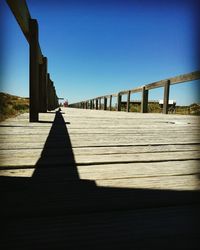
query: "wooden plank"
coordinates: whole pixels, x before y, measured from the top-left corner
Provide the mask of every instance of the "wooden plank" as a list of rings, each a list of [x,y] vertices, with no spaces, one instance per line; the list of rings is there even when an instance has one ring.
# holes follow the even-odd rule
[[[198,174],[200,173],[199,162],[198,160],[194,160],[182,161],[177,160],[172,162],[167,161],[165,162],[159,162],[139,163],[129,163],[125,164],[121,163],[114,164],[86,165],[82,166],[77,164],[78,174],[79,172],[80,179],[95,180],[114,180],[119,179],[142,178],[148,178],[150,179],[156,177],[173,176],[194,175],[198,178]],[[0,176],[21,177],[31,177],[35,171],[39,166],[26,167],[24,166],[20,167],[19,168],[3,169],[0,170]],[[48,179],[49,174],[48,173],[52,171],[50,165],[45,168],[41,168],[40,170],[43,174],[44,178]],[[59,166],[59,172],[63,173],[63,177],[66,179],[70,179],[70,175],[65,174],[67,166]],[[59,181],[59,179],[55,179],[55,181]],[[162,182],[162,179],[159,180]]]
[[[161,208],[135,210],[110,212],[108,211],[103,213],[67,214],[54,217],[44,216],[12,220],[7,221],[2,237],[2,249],[31,249],[33,244],[37,244],[37,249],[65,249],[66,247],[70,249],[121,249],[131,249],[133,245],[137,249],[150,249],[162,249],[164,244],[168,250],[173,245],[175,240],[180,249],[185,249],[198,248],[199,243],[198,230],[196,230],[196,223],[199,219],[198,211],[200,206],[181,206]]]
[[[183,140],[179,142],[174,142],[174,140],[168,140],[167,142],[163,140],[163,141],[158,140],[154,142],[155,141],[149,140],[145,140],[144,144],[140,141],[139,140],[135,142],[123,142],[116,144],[113,140],[113,142],[108,141],[100,142],[95,142],[91,140],[87,142],[85,140],[87,139],[80,141],[73,141],[72,144],[73,148],[77,148],[96,147],[111,147],[118,146],[116,147],[133,146],[142,146],[147,145],[145,146],[151,145],[149,146],[158,145],[167,145],[171,144],[175,145],[180,144],[180,145],[193,144],[199,143],[199,140],[193,140],[191,143],[191,140]],[[26,142],[16,143],[12,143],[14,142],[9,143],[5,143],[2,147],[0,143],[0,149],[7,149],[7,150],[20,148],[21,149],[35,149],[44,147],[45,142],[30,142],[24,141]],[[63,146],[65,145],[63,142]]]
[[[200,79],[200,71],[196,71],[186,74],[178,75],[180,76],[173,77],[169,79],[170,81],[170,83],[171,85],[185,82],[192,81]]]
[[[197,225],[195,222],[199,220],[198,210],[200,206],[190,206],[181,207],[173,207],[154,209],[135,210],[112,212],[65,215],[61,215],[54,217],[42,216],[35,218],[34,217],[7,221],[2,237],[2,249],[31,249],[34,243],[38,245],[37,249],[63,249],[67,247],[70,249],[78,249],[82,248],[89,249],[129,249],[133,246],[137,249],[149,249],[149,246],[154,249],[163,249],[163,243],[168,250],[174,243],[174,238],[179,248],[184,249],[198,248],[199,243]]]
[[[122,95],[124,95],[128,94],[128,90],[123,90],[125,91],[120,91],[121,96]]]
[[[142,92],[142,87],[136,87],[138,88],[134,88],[130,90],[125,90],[119,92],[121,95],[128,94],[129,91],[132,93],[135,93]],[[116,95],[117,97],[117,94]]]
[[[139,134],[138,129],[143,129],[145,135],[151,132],[151,133],[155,135],[159,132],[163,135],[165,134],[162,127],[158,127],[152,126],[152,127],[151,131],[148,127],[144,126],[136,126],[130,127],[131,124],[126,124],[126,126],[122,127],[116,127],[116,131],[114,125],[110,126],[111,127],[106,127],[106,124],[102,124],[104,125],[99,127],[94,125],[93,127],[89,126],[89,124],[84,124],[84,127],[78,127],[80,126],[72,127],[68,127],[68,131],[72,134],[112,134],[110,135],[119,134],[117,135],[122,134],[120,135],[127,134]],[[33,134],[39,134],[44,135],[48,134],[50,127],[48,126],[44,123],[44,126],[26,127],[24,127],[24,131],[21,130],[22,126],[10,127],[1,127],[0,132],[0,139],[2,134],[2,136],[7,136],[16,134],[20,135],[21,134],[26,135]],[[181,135],[181,131],[188,130],[184,133],[188,135],[191,134],[197,135],[200,131],[199,127],[189,126],[180,126],[176,127],[170,126],[172,127],[163,126],[167,135],[173,134],[174,133],[178,133],[176,134]]]
[[[164,87],[165,83],[169,80],[171,85],[175,84],[182,83],[195,80],[200,79],[200,71],[196,71],[194,72],[193,72],[181,75],[174,77],[170,77],[170,78],[158,81],[145,85],[145,86],[147,90],[154,89],[160,87]]]
[[[163,87],[168,80],[169,79],[164,79],[166,80],[162,80],[158,81],[148,84],[145,85],[146,90],[149,90],[161,87]]]
[[[135,93],[142,92],[142,87],[138,87],[130,90],[132,92],[130,93]]]
[[[29,25],[29,21],[31,18],[31,16],[27,5],[25,0],[14,0],[16,1],[10,0],[6,0],[7,3],[16,19],[25,37],[30,44],[31,40],[31,31]],[[42,63],[42,54],[41,49],[39,43],[38,44],[38,62],[41,63]]]
[[[164,145],[157,145],[135,146],[123,146],[119,147],[115,146],[103,147],[81,147],[73,148],[73,151],[75,155],[99,155],[120,154],[130,154],[141,153],[139,154],[148,153],[152,153],[175,152],[194,151],[200,151],[200,144],[194,145],[183,144],[179,145],[174,145],[172,144],[168,145],[162,144]],[[39,157],[41,153],[43,148],[41,144],[41,146],[37,148],[25,148],[21,149],[16,148],[14,149],[10,148],[9,150],[7,149],[1,149],[0,152],[0,156],[7,156],[11,155],[15,157],[20,155],[22,157],[31,155],[35,155]],[[49,148],[48,151],[51,156],[62,156],[66,155],[66,152],[61,150],[55,151],[55,149],[53,148]]]
[[[14,0],[16,1],[10,0],[6,0],[18,23],[28,42],[29,42],[29,31],[30,33],[29,26],[29,19],[31,19],[31,16],[29,11],[25,0]]]
[[[196,175],[195,179],[200,172],[199,165],[199,161],[195,160],[183,161],[177,161],[172,162],[157,162],[151,163],[145,164],[147,163],[142,163],[114,164],[110,164],[82,166],[77,166],[79,174],[81,179],[94,180],[111,180],[122,179],[141,178],[146,178],[150,180],[153,177],[176,176],[191,175]],[[162,177],[159,182],[162,183]],[[141,186],[143,180],[141,179]]]
[[[200,182],[197,176],[189,175],[185,175],[187,176],[178,176],[160,177],[144,178],[143,180],[139,178],[131,179],[126,179],[106,180],[97,180],[96,183],[97,186],[106,187],[128,188],[137,189],[150,189],[161,190],[165,189],[178,190],[200,190],[199,188],[200,186]]]
[[[200,161],[200,151],[195,151],[175,152],[147,153],[139,154],[141,153],[129,154],[120,154],[97,155],[95,153],[92,155],[75,155],[74,158],[69,157],[70,151],[66,149],[58,149],[62,150],[66,153],[65,156],[60,156],[60,155],[52,157],[48,154],[44,158],[41,165],[53,165],[73,163],[74,159],[77,165],[96,164],[103,164],[112,163],[110,164],[119,163],[128,163],[147,162],[145,163],[153,162],[174,161],[178,160],[185,161],[195,159]],[[40,158],[39,156],[34,154],[23,156],[15,156],[9,157],[11,156],[2,155],[1,158],[0,167],[8,167],[29,166],[33,166],[37,163]]]
[[[184,138],[181,136],[181,132],[177,132],[177,134],[172,138],[171,137],[167,138],[167,137],[173,135],[172,131],[171,131],[167,133],[161,132],[157,138],[153,138],[156,136],[156,131],[151,134],[147,133],[150,131],[146,130],[145,134],[129,133],[131,134],[125,133],[101,133],[88,133],[84,132],[80,133],[72,133],[70,136],[71,140],[77,141],[76,140],[78,139],[83,140],[88,139],[88,141],[91,140],[97,140],[101,139],[102,142],[110,140],[114,142],[122,141],[127,142],[143,140],[145,142],[146,139],[148,141],[152,139],[155,141],[161,140],[162,141],[166,140],[166,142],[168,141],[172,141],[173,138],[177,139],[176,143],[183,141],[185,140],[183,139],[190,140],[191,138],[191,144],[194,139],[199,140],[198,136],[198,132],[194,133],[191,132],[185,133]],[[28,142],[31,138],[32,142],[39,142],[43,141],[47,138],[47,134],[39,134],[35,133],[33,134],[27,134],[15,135],[14,139],[12,135],[0,135],[0,142],[6,142],[4,143],[15,142],[23,142],[27,141]],[[61,134],[57,134],[53,139],[52,137],[52,141],[57,140],[62,140],[62,132]]]

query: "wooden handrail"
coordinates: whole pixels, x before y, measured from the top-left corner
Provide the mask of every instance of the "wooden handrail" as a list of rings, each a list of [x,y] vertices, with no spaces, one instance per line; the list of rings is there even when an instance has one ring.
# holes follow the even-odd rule
[[[170,85],[178,84],[186,82],[200,79],[200,71],[195,71],[190,73],[177,76],[147,84],[140,87],[134,88],[129,90],[125,90],[121,91],[116,94],[107,95],[93,98],[91,99],[75,103],[69,105],[69,107],[84,108],[88,106],[87,103],[88,103],[92,100],[96,101],[100,99],[104,99],[104,106],[108,107],[107,106],[107,99],[111,98],[110,99],[110,106],[109,110],[111,110],[112,102],[112,97],[117,97],[117,110],[121,112],[121,96],[123,95],[127,95],[127,112],[131,111],[130,110],[130,94],[133,93],[142,92],[141,110],[142,114],[148,112],[148,91],[157,88],[164,87],[164,94],[163,101],[164,99],[163,108],[163,113],[167,114],[168,112],[169,93],[170,89]],[[99,109],[99,106],[97,101],[96,103],[96,107],[93,108]]]
[[[25,0],[7,0],[7,3],[16,19],[24,35],[30,46],[29,54],[30,60],[30,73],[29,71],[30,77],[29,85],[30,91],[30,105],[29,122],[37,122],[39,118],[39,112],[46,112],[50,109],[54,109],[58,107],[58,98],[53,84],[47,71],[47,58],[43,56],[39,42],[38,24],[36,19],[32,19],[27,5]]]

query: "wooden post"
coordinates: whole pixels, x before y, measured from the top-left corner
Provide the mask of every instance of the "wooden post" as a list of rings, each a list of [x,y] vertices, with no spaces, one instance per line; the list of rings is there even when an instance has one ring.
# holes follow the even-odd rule
[[[117,111],[121,111],[121,95],[122,94],[118,93],[117,100]]]
[[[51,108],[51,83],[50,76],[49,74],[48,88],[48,109],[50,112]]]
[[[91,99],[90,102],[90,109],[94,108],[92,107],[93,105],[92,106],[93,103]]]
[[[145,86],[143,86],[142,89],[142,96],[141,109],[141,113],[147,113],[148,111],[148,90],[145,89]]]
[[[98,99],[96,99],[96,110],[98,110]]]
[[[112,95],[110,95],[110,102],[109,109],[111,112],[112,108]]]
[[[46,112],[47,110],[47,78],[47,58],[45,57],[43,57],[43,63],[41,64],[39,64],[39,112]]]
[[[49,80],[49,102],[48,109],[50,110],[54,109],[53,104],[54,100],[53,89],[53,82],[50,78]]]
[[[55,104],[55,88],[53,84],[53,89],[52,87],[53,90],[52,92],[53,94],[52,98],[53,97],[52,101],[53,103],[53,110],[54,110],[56,105]]]
[[[127,98],[127,112],[131,111],[130,110],[130,99],[131,91],[128,91]]]
[[[38,25],[37,20],[33,19],[30,19],[29,22],[29,35],[30,33],[29,40],[30,38],[29,42],[30,48],[29,46],[30,60],[29,68],[30,74],[29,72],[30,77],[29,81],[30,89],[30,106],[29,121],[32,122],[38,122],[39,114],[39,72],[38,53]]]
[[[96,108],[95,107],[94,98],[92,101],[92,109]]]
[[[47,77],[47,110],[50,110],[50,91],[51,87],[50,80],[50,75],[48,72]]]
[[[163,105],[163,112],[164,114],[168,114],[168,108],[169,98],[170,84],[170,80],[168,80],[165,84],[164,88],[164,92]]]
[[[58,99],[59,101],[57,94],[56,93],[56,89],[55,92],[55,98],[56,108],[60,107],[59,106],[59,102]]]
[[[99,98],[99,108],[101,111],[102,107],[101,98]]]
[[[38,90],[39,96],[39,112],[42,112],[42,108],[43,102],[42,104],[43,98],[43,64],[39,64],[39,92]]]
[[[51,85],[49,86],[51,86],[50,91],[50,105],[51,109],[49,110],[53,110],[53,102],[54,98],[53,93],[53,82],[54,81],[50,80]]]
[[[47,83],[48,79],[47,74],[47,66],[48,60],[47,62],[47,57],[43,57],[43,63],[44,67],[43,71],[44,69],[43,82],[44,94],[43,98],[44,98],[43,102],[43,106],[42,110],[43,108],[42,112],[47,112]]]
[[[107,110],[107,99],[108,98],[104,97],[104,110]]]

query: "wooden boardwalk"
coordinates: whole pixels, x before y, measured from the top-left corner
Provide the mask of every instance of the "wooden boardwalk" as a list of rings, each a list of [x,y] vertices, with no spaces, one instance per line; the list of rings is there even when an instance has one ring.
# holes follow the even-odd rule
[[[199,197],[200,183],[200,135],[199,117],[189,116],[116,112],[63,108],[61,113],[50,112],[45,114],[40,114],[40,123],[28,123],[28,114],[24,114],[0,123],[0,157],[1,221],[3,222],[1,238],[1,249],[112,249],[158,249],[198,249],[199,243],[200,201]]]

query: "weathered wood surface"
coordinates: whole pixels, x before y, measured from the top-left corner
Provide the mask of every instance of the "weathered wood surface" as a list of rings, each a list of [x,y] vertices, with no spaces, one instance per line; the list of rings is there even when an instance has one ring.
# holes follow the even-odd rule
[[[31,33],[29,25],[29,20],[30,22],[31,16],[28,7],[25,0],[14,0],[16,1],[10,0],[6,0],[11,10],[19,25],[25,37],[30,44],[30,37]],[[39,63],[42,63],[43,58],[41,50],[39,43],[38,44],[38,59]]]
[[[29,11],[25,0],[17,0],[13,1],[11,0],[7,0],[8,5],[10,6],[11,10],[17,21],[19,25],[27,40],[29,41],[29,21],[31,17],[30,13]]]
[[[5,121],[0,124],[0,168],[1,210],[2,220],[5,224],[1,242],[3,249],[31,249],[35,243],[38,249],[78,249],[82,248],[107,249],[114,247],[120,249],[146,249],[165,246],[169,248],[176,241],[180,249],[194,249],[198,242],[198,231],[200,200],[199,192],[200,188],[200,136],[199,117],[155,114],[145,114],[72,109],[63,109],[62,114],[51,112],[40,115],[39,123],[28,123],[28,113]]]

